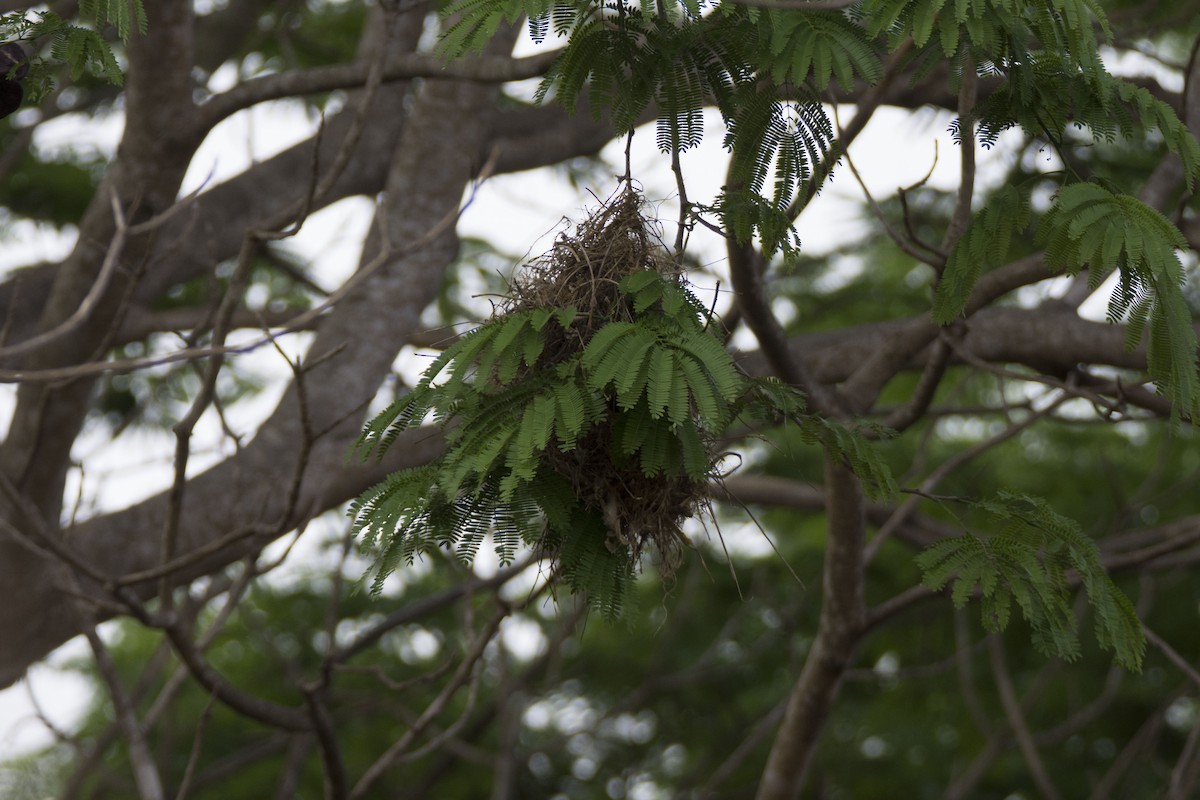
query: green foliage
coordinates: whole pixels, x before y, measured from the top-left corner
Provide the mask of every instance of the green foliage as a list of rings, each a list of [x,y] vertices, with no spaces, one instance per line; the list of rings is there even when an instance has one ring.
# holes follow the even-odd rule
[[[1183,159],[1186,182],[1191,189],[1200,173],[1200,147],[1192,134],[1170,107],[1143,88],[1103,72],[1090,75],[1071,69],[1059,52],[1040,53],[1027,64],[1004,71],[1006,83],[978,106],[980,139],[989,147],[1003,131],[1018,125],[1034,136],[1046,136],[1053,142],[1060,143],[1063,131],[1069,127],[1090,130],[1094,138],[1109,142],[1141,136],[1152,129],[1158,132],[1167,148]]]
[[[101,28],[105,25],[113,25],[122,42],[126,42],[132,33],[135,25],[140,35],[146,33],[146,12],[141,0],[79,0],[79,12],[95,21],[97,28]]]
[[[888,469],[861,434],[833,422],[806,417],[801,394],[776,382],[744,379],[715,333],[704,307],[679,278],[647,269],[630,272],[618,284],[622,312],[587,334],[588,316],[573,308],[512,310],[464,335],[433,360],[414,389],[369,421],[357,444],[361,453],[382,455],[401,433],[432,421],[444,429],[448,449],[430,466],[394,474],[353,503],[354,528],[376,559],[371,587],[378,592],[391,571],[439,548],[455,552],[464,562],[472,560],[485,536],[490,535],[502,562],[509,563],[521,544],[542,549],[556,560],[560,577],[607,615],[616,615],[645,543],[655,544],[669,569],[680,538],[677,525],[701,499],[714,464],[710,443],[729,429],[738,415],[779,418],[801,426],[806,441],[831,447],[881,495],[895,489]]]
[[[878,52],[872,42],[864,37],[862,27],[841,13],[826,11],[793,11],[767,8],[757,12],[760,40],[759,52],[766,56],[759,64],[777,84],[803,85],[810,82],[818,90],[823,91],[828,88],[831,78],[835,78],[843,90],[848,92],[853,89],[856,75],[871,85],[882,76],[882,68]]]
[[[703,107],[714,101],[729,131],[724,143],[735,159],[732,185],[711,209],[741,241],[758,234],[770,252],[793,253],[790,208],[802,184],[811,179],[833,149],[833,126],[817,98],[835,78],[847,90],[857,78],[873,83],[883,71],[876,46],[857,23],[838,12],[759,8],[692,0],[674,0],[664,3],[575,3],[535,0],[508,2],[458,0],[445,11],[454,20],[442,38],[441,53],[452,58],[480,48],[502,21],[514,22],[528,15],[534,39],[542,42],[550,33],[568,40],[537,92],[539,100],[552,96],[572,111],[585,94],[595,116],[607,111],[618,134],[630,132],[653,105],[658,115],[657,142],[663,152],[681,152],[698,145],[703,135]],[[768,198],[764,193],[768,181],[773,186]]]
[[[434,465],[394,474],[358,499],[350,511],[365,545],[377,555],[373,586],[376,591],[394,568],[440,546],[470,562],[484,536],[490,533],[502,561],[509,562],[519,544],[544,547],[556,556],[563,579],[575,590],[588,592],[593,604],[607,614],[619,613],[624,589],[636,565],[637,552],[612,546],[614,533],[607,506],[579,494],[578,482],[602,481],[602,475],[570,475],[598,452],[617,469],[632,458],[641,476],[691,482],[703,482],[711,468],[707,442],[730,424],[732,403],[745,388],[729,354],[708,329],[704,308],[677,279],[642,270],[625,277],[619,288],[634,318],[605,324],[582,346],[565,349],[583,322],[574,308],[523,310],[500,315],[460,338],[433,361],[415,388],[369,422],[357,444],[361,452],[382,454],[402,431],[422,425],[429,417],[444,427],[448,448]]]
[[[1101,140],[1157,128],[1167,146],[1182,157],[1190,185],[1200,169],[1200,147],[1170,108],[1143,89],[1107,74],[1099,54],[1100,41],[1112,38],[1104,12],[1096,0],[1054,0],[1044,3],[1004,0],[869,0],[847,11],[788,9],[688,0],[661,2],[564,2],[552,0],[456,0],[445,9],[450,23],[439,48],[450,59],[481,48],[502,22],[514,23],[527,16],[534,39],[541,42],[552,34],[567,41],[539,88],[538,99],[552,96],[572,111],[586,94],[593,114],[608,112],[619,135],[631,131],[653,105],[658,114],[658,144],[664,152],[681,152],[697,145],[703,134],[702,107],[712,101],[722,115],[733,160],[730,183],[712,205],[695,204],[691,211],[717,214],[725,230],[741,242],[758,236],[767,252],[794,258],[799,248],[791,224],[797,208],[820,187],[838,155],[833,128],[818,99],[834,80],[848,91],[858,79],[871,85],[882,76],[881,52],[912,38],[930,69],[943,58],[955,58],[954,83],[966,63],[1004,83],[974,110],[981,141],[989,147],[1004,130],[1017,125],[1058,142],[1066,126],[1088,127]],[[947,320],[983,265],[969,256],[1001,245],[982,246],[992,233],[985,229],[963,244],[935,314]],[[999,211],[981,216],[984,226],[1002,224]]]
[[[1038,241],[1045,246],[1046,260],[1053,269],[1072,274],[1088,268],[1090,285],[1096,289],[1114,270],[1119,272],[1119,283],[1110,300],[1108,314],[1110,322],[1127,322],[1127,345],[1131,350],[1147,335],[1149,373],[1172,403],[1173,413],[1194,418],[1200,408],[1200,377],[1197,372],[1196,343],[1191,312],[1183,292],[1184,272],[1177,251],[1188,246],[1181,232],[1166,217],[1131,195],[1115,193],[1096,183],[1076,183],[1059,190],[1055,203],[1039,222]],[[951,254],[935,295],[932,317],[940,324],[949,324],[961,314],[980,274],[1005,262],[1012,239],[1024,230],[1030,218],[1027,196],[1010,185],[999,191],[975,217]]]
[[[0,186],[0,205],[16,215],[49,223],[60,228],[77,223],[91,201],[99,178],[100,159],[67,153],[52,160],[41,160],[30,151],[25,151],[19,158]]]
[[[802,436],[805,440],[820,444],[829,451],[837,455],[862,481],[864,490],[869,497],[880,500],[892,498],[899,491],[891,470],[879,450],[865,434],[869,434],[874,438],[886,438],[894,433],[869,422],[860,422],[854,427],[849,427],[834,420],[817,417],[805,417],[802,422]]]
[[[135,27],[140,34],[146,34],[147,23],[145,11],[141,0],[81,0],[79,6],[82,15],[93,20],[97,27],[102,27],[107,24],[113,24],[121,41],[127,41]]]
[[[1003,631],[1009,622],[1014,601],[1033,630],[1033,645],[1042,653],[1070,661],[1079,658],[1080,646],[1070,599],[1071,570],[1079,577],[1095,616],[1095,634],[1101,647],[1113,651],[1115,660],[1127,669],[1140,670],[1146,642],[1138,617],[1127,597],[1111,581],[1100,560],[1098,548],[1073,521],[1056,513],[1041,499],[1001,491],[994,499],[974,504],[1001,527],[987,535],[972,533],[937,542],[916,559],[924,574],[925,585],[937,591],[953,580],[952,601],[961,608],[978,590],[984,627],[992,631]]]
[[[994,194],[983,209],[976,213],[967,229],[950,254],[942,276],[937,285],[933,305],[933,318],[938,324],[949,325],[963,312],[975,283],[982,274],[1005,263],[1013,237],[1022,233],[1029,223],[1030,213],[1028,197],[1016,187],[1006,186]]]
[[[115,85],[123,84],[123,74],[110,45],[99,29],[112,24],[121,42],[127,41],[134,31],[146,33],[146,16],[142,0],[84,0],[80,5],[80,14],[95,24],[95,29],[75,24],[53,11],[17,12],[0,16],[0,41],[34,41],[48,38],[51,59],[68,66],[72,80],[78,80],[87,72],[100,77]],[[43,58],[33,58],[25,82],[33,90],[28,92],[29,101],[36,102],[48,93],[53,84],[50,74],[50,66]]]
[[[1177,228],[1160,213],[1130,195],[1114,193],[1092,182],[1066,186],[1043,220],[1039,232],[1050,266],[1073,274],[1087,266],[1091,285],[1096,288],[1114,269],[1119,270],[1119,283],[1110,301],[1108,315],[1111,322],[1127,321],[1127,347],[1134,348],[1148,331],[1148,370],[1159,386],[1159,391],[1171,400],[1174,414],[1195,417],[1200,407],[1200,378],[1197,374],[1196,355],[1197,342],[1192,325],[1192,316],[1182,290],[1184,274],[1176,249],[1185,249],[1188,244]]]
[[[963,41],[976,48],[993,52],[1009,66],[1024,63],[1033,45],[1040,44],[1045,51],[1064,52],[1075,69],[1091,76],[1103,71],[1093,26],[1098,27],[1106,39],[1111,36],[1103,10],[1095,0],[1052,0],[1032,4],[1021,0],[865,0],[859,12],[872,35],[886,33],[893,47],[910,34],[918,47],[924,47],[934,39],[946,57],[956,56]]]

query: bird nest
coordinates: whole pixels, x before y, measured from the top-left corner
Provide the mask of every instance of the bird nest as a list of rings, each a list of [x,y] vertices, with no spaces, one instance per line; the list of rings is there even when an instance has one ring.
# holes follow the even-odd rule
[[[579,356],[599,330],[614,322],[631,322],[657,312],[654,306],[637,313],[632,299],[620,286],[627,276],[648,270],[682,284],[681,269],[655,232],[655,222],[644,215],[645,203],[638,191],[627,187],[601,206],[571,232],[562,232],[547,252],[522,267],[512,281],[501,314],[544,309],[574,308],[577,313],[569,327],[548,326],[539,369]],[[614,440],[614,425],[622,412],[613,398],[607,399],[608,415],[581,435],[574,448],[567,451],[552,445],[544,454],[545,462],[568,481],[578,502],[603,520],[607,531],[606,546],[615,556],[627,556],[634,567],[646,552],[657,555],[663,577],[673,576],[688,540],[679,525],[706,505],[705,481],[679,472],[647,475],[636,458],[623,455]]]

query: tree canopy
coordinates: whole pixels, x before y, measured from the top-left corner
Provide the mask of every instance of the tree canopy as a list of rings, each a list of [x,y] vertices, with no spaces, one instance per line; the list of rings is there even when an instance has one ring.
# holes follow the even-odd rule
[[[52,229],[71,243],[63,258],[15,266],[0,278],[0,375],[12,404],[0,455],[0,686],[80,636],[91,655],[68,665],[98,688],[92,706],[56,745],[0,764],[5,796],[86,798],[661,797],[1190,797],[1200,781],[1195,569],[1200,550],[1195,189],[1200,172],[1200,16],[1195,5],[1103,0],[526,0],[82,3],[59,7],[0,1],[0,237]],[[523,186],[571,184],[588,192],[540,254],[511,255],[492,238],[467,236],[461,218],[482,184],[540,168]],[[307,113],[308,137],[190,192],[184,179],[218,126],[263,107]],[[874,193],[854,141],[881,123],[912,139],[951,133],[954,178]],[[293,238],[346,198],[369,198],[373,215],[355,266],[336,287]],[[166,456],[158,487],[132,502],[93,477],[97,448],[134,470],[146,446]],[[859,231],[831,249],[810,248],[797,231],[830,204],[829,186],[858,194]],[[117,119],[123,127],[114,151],[47,145],[56,130],[90,131]],[[705,195],[689,156],[719,141],[724,181]],[[280,368],[265,376],[247,364],[266,353]],[[630,154],[652,140],[655,167]]]

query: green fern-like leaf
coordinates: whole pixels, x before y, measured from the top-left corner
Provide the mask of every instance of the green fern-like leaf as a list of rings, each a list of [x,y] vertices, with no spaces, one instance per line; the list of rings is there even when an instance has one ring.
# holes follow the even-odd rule
[[[884,499],[894,496],[898,491],[891,469],[874,443],[862,435],[862,430],[870,430],[877,439],[892,435],[885,429],[867,422],[860,422],[858,428],[849,427],[834,420],[817,417],[803,417],[801,421],[801,432],[808,440],[822,445],[840,457],[851,470],[859,477],[868,496],[878,499]]]
[[[504,22],[515,24],[527,17],[531,19],[542,19],[552,7],[570,5],[546,0],[455,0],[443,8],[442,16],[450,22],[443,27],[438,47],[439,53],[447,58],[454,59],[481,50]]]
[[[1196,355],[1197,344],[1189,309],[1182,290],[1183,270],[1177,251],[1188,246],[1178,229],[1160,213],[1130,195],[1117,195],[1094,183],[1078,183],[1061,189],[1055,206],[1043,218],[1039,232],[1051,266],[1073,274],[1087,266],[1098,280],[1115,269],[1120,271],[1120,280],[1109,306],[1109,320],[1129,319],[1127,346],[1136,346],[1148,329],[1148,370],[1161,392],[1171,400],[1174,414],[1195,417],[1200,409],[1200,376],[1197,372]]]
[[[135,28],[141,34],[145,34],[147,29],[146,13],[141,0],[80,0],[80,11],[82,15],[93,20],[98,27],[109,24],[113,25],[122,41],[127,41]]]
[[[569,534],[559,533],[553,541],[558,547],[558,563],[564,579],[573,590],[587,597],[590,604],[606,618],[615,619],[621,615],[633,574],[631,565],[612,552],[606,545],[607,533],[603,523],[592,514],[581,512],[575,517]]]
[[[1074,522],[1054,512],[1042,499],[1005,492],[992,499],[974,504],[990,518],[996,530],[987,535],[971,533],[942,541],[925,550],[917,559],[927,586],[938,591],[953,581],[952,600],[961,607],[977,592],[982,599],[983,623],[991,631],[1005,628],[1014,601],[1033,630],[1033,644],[1043,653],[1072,661],[1080,652],[1074,616],[1070,603],[1069,571],[1078,575],[1095,616],[1096,638],[1101,646],[1113,652],[1115,660],[1127,669],[1140,670],[1145,648],[1144,634],[1129,599],[1112,583],[1100,560],[1098,547],[1082,533]]]
[[[762,66],[780,84],[804,85],[810,82],[819,90],[824,91],[834,77],[845,91],[851,91],[856,76],[873,85],[883,73],[880,58],[861,28],[841,13],[826,11],[768,9],[758,17],[760,39],[766,46],[761,49],[770,56]]]
[[[1028,226],[1030,214],[1028,198],[1015,187],[1008,186],[996,193],[982,210],[976,214],[951,253],[936,288],[933,306],[933,318],[938,324],[947,325],[954,321],[963,311],[976,282],[983,273],[1005,263],[1012,238]]]

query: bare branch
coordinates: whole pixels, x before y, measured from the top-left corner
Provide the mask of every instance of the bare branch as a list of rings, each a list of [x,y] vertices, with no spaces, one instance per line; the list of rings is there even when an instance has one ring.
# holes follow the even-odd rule
[[[84,632],[95,658],[98,669],[106,684],[116,712],[127,745],[136,783],[141,800],[164,800],[165,796],[158,770],[147,744],[145,734],[129,696],[122,683],[111,655],[93,626]]]
[[[199,124],[206,130],[232,114],[256,104],[272,100],[364,86],[368,81],[369,64],[353,64],[297,70],[268,75],[246,81],[225,92],[216,95],[200,106]],[[487,83],[503,83],[539,77],[560,54],[557,50],[517,59],[501,56],[459,60],[448,62],[436,56],[413,53],[393,54],[382,65],[381,80],[387,82],[417,78],[477,81]]]
[[[358,781],[348,796],[350,800],[358,800],[366,795],[372,785],[401,758],[411,745],[442,712],[452,698],[467,681],[486,647],[492,640],[504,618],[508,615],[508,609],[500,609],[475,637],[456,673],[404,735],[390,746],[368,769]]]
[[[1200,687],[1200,672],[1185,659],[1168,643],[1147,626],[1143,625],[1143,629],[1147,640],[1158,649],[1190,680],[1198,687]]]
[[[1057,800],[1061,797],[1049,776],[1027,724],[1013,685],[1004,657],[1003,644],[998,634],[992,634],[989,638],[992,672],[1005,713],[1018,745],[1039,791],[1046,800]]]
[[[824,568],[821,612],[816,636],[790,697],[756,795],[759,800],[789,800],[799,796],[811,757],[864,626],[866,615],[863,593],[863,545],[865,525],[862,488],[857,478],[833,454],[825,452],[826,485],[829,496],[827,511],[828,527]]]
[[[205,731],[210,720],[215,698],[210,697],[203,710],[197,723],[192,745],[184,773],[174,800],[185,800],[191,788],[191,784],[200,755]]]

